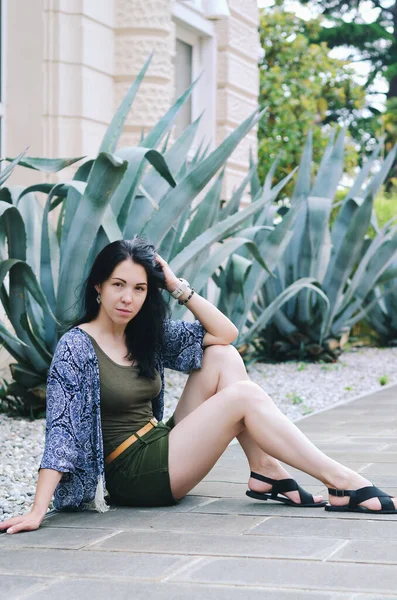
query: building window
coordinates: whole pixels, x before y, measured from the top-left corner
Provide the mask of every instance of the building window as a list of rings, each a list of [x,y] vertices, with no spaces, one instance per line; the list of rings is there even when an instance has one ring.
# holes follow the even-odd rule
[[[177,26],[176,31],[176,40],[174,66],[174,90],[175,100],[181,96],[199,74],[200,68],[200,39],[198,35],[190,31]],[[175,135],[178,137],[185,128],[198,116],[197,111],[197,105],[198,97],[195,89],[180,111],[175,122]]]
[[[177,38],[176,41],[176,48],[174,69],[175,77],[175,100],[182,95],[191,84],[193,80],[193,53],[194,47],[190,44]],[[175,134],[177,138],[181,133],[192,121],[192,97],[191,95],[181,109],[175,121]]]
[[[183,130],[202,114],[196,138],[196,146],[203,140],[211,146],[215,143],[216,99],[216,39],[209,31],[204,31],[199,28],[201,22],[197,14],[193,12],[193,19],[189,23],[173,15],[176,24],[175,33],[174,81],[174,100],[180,97],[200,74],[200,78],[189,99],[182,108],[175,121],[175,137],[179,137]],[[195,148],[190,151],[194,154]]]

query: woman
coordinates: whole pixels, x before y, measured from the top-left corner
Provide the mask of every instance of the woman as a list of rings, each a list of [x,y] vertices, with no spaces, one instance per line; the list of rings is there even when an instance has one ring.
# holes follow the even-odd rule
[[[330,497],[326,510],[397,513],[397,500],[375,487],[366,479],[323,454],[278,409],[267,394],[249,379],[240,355],[231,343],[239,333],[231,321],[209,302],[193,290],[185,280],[178,279],[169,266],[145,240],[136,236],[132,241],[120,240],[107,245],[97,256],[85,284],[82,317],[59,340],[48,374],[46,440],[33,507],[28,514],[9,519],[0,524],[0,528],[10,534],[39,528],[53,495],[56,509],[95,509],[101,512],[108,509],[104,496],[106,490],[112,503],[133,506],[161,506],[178,502],[206,476],[234,437],[238,438],[251,468],[247,494],[260,500],[275,499],[293,506],[325,506],[322,496],[313,496],[301,488],[280,464],[280,460],[317,478],[329,488]],[[164,367],[191,372],[173,416],[166,424],[159,422],[163,416]],[[164,288],[195,314],[195,323],[167,319],[168,308],[159,288]]]

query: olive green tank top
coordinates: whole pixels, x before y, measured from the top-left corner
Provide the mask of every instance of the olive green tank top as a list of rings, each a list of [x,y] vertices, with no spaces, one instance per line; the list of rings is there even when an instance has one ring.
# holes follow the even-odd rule
[[[153,417],[152,400],[161,391],[161,379],[159,373],[155,369],[155,380],[139,376],[139,366],[120,366],[103,351],[94,338],[88,334],[91,340],[98,359],[100,380],[100,402],[102,431],[105,457],[133,433],[141,428]]]

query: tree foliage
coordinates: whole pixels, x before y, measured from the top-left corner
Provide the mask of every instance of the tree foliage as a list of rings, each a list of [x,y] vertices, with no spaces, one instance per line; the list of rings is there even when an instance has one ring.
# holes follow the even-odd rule
[[[378,74],[383,75],[389,83],[388,98],[397,96],[397,3],[389,0],[300,0],[301,4],[316,6],[328,20],[327,26],[321,28],[319,39],[326,42],[330,48],[347,45],[359,51],[359,60],[368,60],[371,66],[365,87],[369,86],[376,78]],[[373,17],[371,21],[370,17],[371,13]],[[351,57],[355,59],[355,53]],[[375,9],[370,13],[370,9]]]
[[[262,10],[260,18],[260,40],[263,51],[263,57],[260,61],[260,105],[269,108],[258,129],[259,150],[258,171],[262,181],[276,156],[280,153],[280,161],[276,175],[281,178],[291,171],[299,162],[304,142],[310,127],[315,123],[313,134],[314,163],[318,164],[329,136],[331,123],[351,120],[353,114],[364,106],[365,96],[363,89],[353,82],[352,71],[347,62],[329,57],[329,48],[325,42],[311,43],[309,37],[318,36],[321,28],[319,21],[306,22],[294,14],[277,7],[270,9]],[[346,155],[346,171],[350,170],[357,162],[357,151],[350,142]]]
[[[366,150],[372,150],[376,138],[385,133],[385,148],[388,152],[397,141],[397,2],[389,0],[300,0],[301,4],[310,6],[320,10],[322,17],[322,27],[311,37],[311,41],[318,42],[325,41],[330,48],[348,46],[350,54],[346,59],[356,62],[365,62],[369,67],[368,75],[364,84],[367,95],[367,112],[356,117],[351,126],[352,135],[359,141],[364,141]],[[377,99],[379,95],[379,77],[385,78],[388,88],[386,94],[386,112],[381,111],[371,97]],[[388,180],[393,182],[392,172]]]

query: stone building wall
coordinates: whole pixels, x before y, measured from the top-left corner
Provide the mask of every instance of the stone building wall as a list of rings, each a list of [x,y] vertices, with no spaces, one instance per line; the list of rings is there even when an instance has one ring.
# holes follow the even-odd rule
[[[258,106],[259,74],[257,65],[259,53],[259,44],[258,27],[259,15],[256,0],[229,0],[229,5],[231,16],[227,19],[218,22],[216,27],[218,52],[217,57],[218,64],[217,77],[217,145],[243,121],[250,116]],[[249,151],[251,147],[254,157],[257,152],[257,144],[256,129],[253,129],[249,135],[239,144],[229,161],[226,173],[225,189],[226,197],[230,198],[233,189],[239,185],[249,170]]]
[[[5,144],[7,155],[15,155],[29,144],[29,155],[51,157],[69,157],[95,154],[101,139],[114,112],[114,0],[8,0],[6,12],[6,75],[5,84],[6,106],[5,114],[6,128]],[[43,179],[43,175],[20,169],[14,176],[20,184],[30,183],[34,180]],[[20,35],[11,35],[18,30]],[[23,38],[23,48],[20,43]]]
[[[168,109],[173,101],[175,90],[174,58],[177,28],[181,26],[202,36],[203,44],[200,50],[204,73],[194,103],[199,114],[205,108],[203,132],[212,138],[212,147],[216,146],[257,107],[258,85],[258,11],[255,0],[228,0],[231,16],[225,20],[212,22],[204,19],[199,0],[49,0],[2,0],[6,3],[5,96],[5,155],[15,155],[29,144],[29,155],[51,157],[91,156],[96,154],[107,126],[127,89],[140,70],[151,51],[156,51],[127,120],[121,141],[121,145],[133,145],[138,142],[143,128],[147,132]],[[228,198],[247,172],[249,147],[256,153],[256,134],[253,130],[236,150],[228,163],[225,180],[224,198]],[[11,181],[25,185],[47,179],[44,175],[19,168]],[[192,3],[196,5],[195,11],[189,9],[198,22],[182,22]],[[60,173],[59,178],[64,179],[74,171]]]
[[[172,102],[174,86],[174,77],[172,61],[175,43],[174,26],[172,18],[172,0],[115,0],[116,15],[115,20],[115,93],[116,107],[120,103],[132,81],[135,79],[151,52],[154,51],[154,55],[126,123],[120,145],[134,145],[139,141],[142,130],[147,132],[169,108]]]
[[[44,113],[47,121],[44,153],[53,156],[61,155],[74,156],[95,152],[98,142],[102,137],[113,114],[114,102],[113,84],[114,74],[114,0],[46,0],[45,21],[47,31],[46,42],[44,49],[44,64],[46,76]]]

